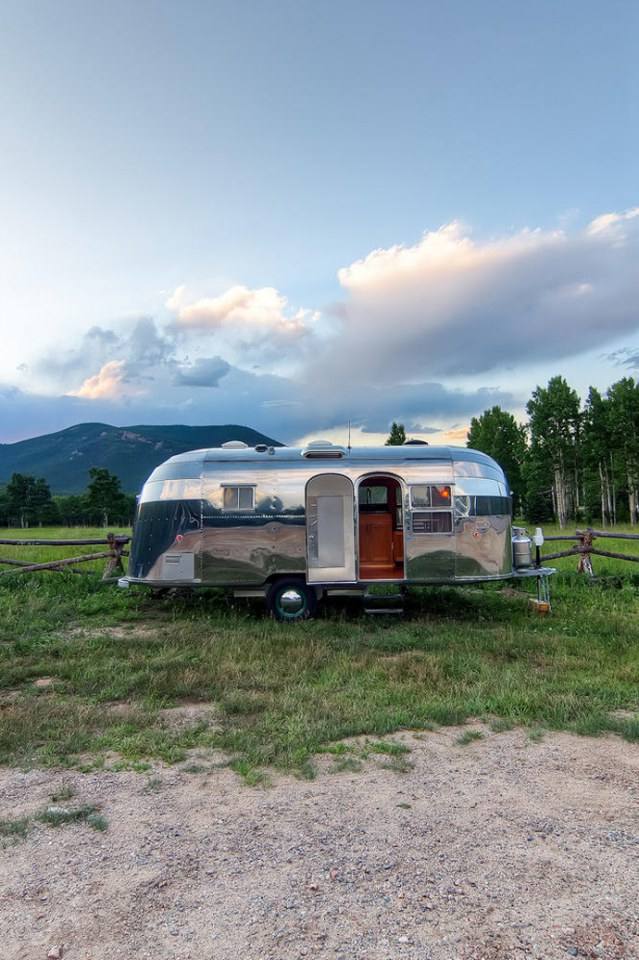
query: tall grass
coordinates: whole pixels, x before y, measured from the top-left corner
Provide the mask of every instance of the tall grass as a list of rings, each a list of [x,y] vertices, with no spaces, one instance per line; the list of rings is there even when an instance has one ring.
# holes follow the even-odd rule
[[[234,767],[256,783],[258,769],[271,766],[312,775],[312,757],[331,743],[354,735],[380,736],[399,729],[458,723],[474,716],[491,720],[495,730],[521,724],[534,729],[564,729],[595,735],[609,730],[631,739],[639,739],[639,570],[621,562],[594,558],[599,581],[593,584],[575,573],[577,557],[558,562],[560,572],[553,579],[553,613],[544,619],[528,610],[527,596],[534,584],[492,584],[460,588],[427,588],[411,590],[402,621],[366,617],[329,604],[316,621],[282,625],[267,618],[259,605],[229,604],[220,591],[204,590],[189,597],[157,599],[144,589],[121,590],[100,583],[98,575],[81,576],[65,573],[0,577],[0,762],[27,765],[138,765],[156,757],[168,762],[184,760],[191,748],[223,750]],[[213,705],[213,712],[193,712],[193,722],[175,724],[170,707],[187,702]],[[638,550],[633,543],[608,541],[613,549]]]

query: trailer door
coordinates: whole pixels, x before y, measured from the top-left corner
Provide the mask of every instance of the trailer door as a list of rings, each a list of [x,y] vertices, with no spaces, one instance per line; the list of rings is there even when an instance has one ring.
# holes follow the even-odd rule
[[[347,477],[337,474],[323,474],[313,478],[308,482],[306,490],[307,552],[307,579],[309,583],[355,582],[355,537],[354,492],[353,484]]]

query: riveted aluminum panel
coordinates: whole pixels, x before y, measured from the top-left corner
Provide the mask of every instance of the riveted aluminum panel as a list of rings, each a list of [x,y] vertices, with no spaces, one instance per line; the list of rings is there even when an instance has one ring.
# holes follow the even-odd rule
[[[455,538],[456,542],[455,580],[470,580],[508,576],[512,571],[511,520],[512,499],[507,495],[507,485],[503,479],[456,478],[455,499]]]
[[[202,484],[203,507],[201,556],[203,581],[210,584],[239,585],[261,584],[274,574],[304,573],[306,569],[306,539],[304,497],[304,477],[286,465],[268,461],[263,464],[245,463],[206,463]],[[224,489],[235,484],[254,486],[254,511],[224,510]]]

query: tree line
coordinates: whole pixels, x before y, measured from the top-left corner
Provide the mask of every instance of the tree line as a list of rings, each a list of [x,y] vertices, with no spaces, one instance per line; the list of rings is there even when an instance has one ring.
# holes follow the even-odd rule
[[[589,523],[596,520],[605,525],[628,521],[633,525],[639,523],[639,383],[631,377],[622,378],[603,393],[591,386],[584,402],[562,376],[554,376],[545,387],[537,386],[527,404],[528,423],[520,424],[510,412],[496,405],[471,421],[466,445],[491,455],[504,469],[512,489],[514,513],[536,523],[556,519],[562,527],[571,520]],[[103,467],[90,469],[87,491],[79,495],[52,495],[46,479],[15,473],[0,493],[0,524],[7,526],[131,524],[135,509],[135,497],[122,492],[119,479]],[[387,445],[406,443],[404,424],[393,422]]]
[[[45,479],[15,472],[4,488],[0,488],[0,525],[12,527],[54,526],[58,525],[71,526],[96,525],[106,527],[110,525],[129,525],[132,521],[135,509],[135,497],[124,493],[121,489],[119,478],[104,468],[91,468],[89,472],[89,482],[85,493],[77,495],[52,495],[49,485]]]
[[[527,404],[528,422],[521,425],[510,412],[496,405],[471,421],[466,445],[489,454],[503,467],[512,489],[515,513],[533,522],[555,520],[563,527],[570,521],[591,523],[596,520],[606,525],[629,521],[633,525],[639,523],[639,381],[626,377],[613,384],[603,393],[591,386],[584,402],[563,376],[554,376],[545,387],[537,386]],[[404,432],[401,424],[394,423],[387,443],[399,443]]]

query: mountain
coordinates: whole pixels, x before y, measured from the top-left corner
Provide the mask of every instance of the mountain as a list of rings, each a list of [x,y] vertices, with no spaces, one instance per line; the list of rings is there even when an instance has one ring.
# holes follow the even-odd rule
[[[279,447],[283,444],[248,427],[236,425],[192,426],[178,425],[117,427],[100,423],[86,423],[73,426],[61,431],[9,444],[0,444],[0,484],[6,483],[14,472],[46,478],[53,493],[78,493],[85,490],[89,481],[88,471],[92,467],[104,467],[119,477],[124,491],[128,493],[137,493],[148,476],[157,465],[172,456],[193,449],[220,446],[228,440],[241,440],[251,446],[261,443]]]

